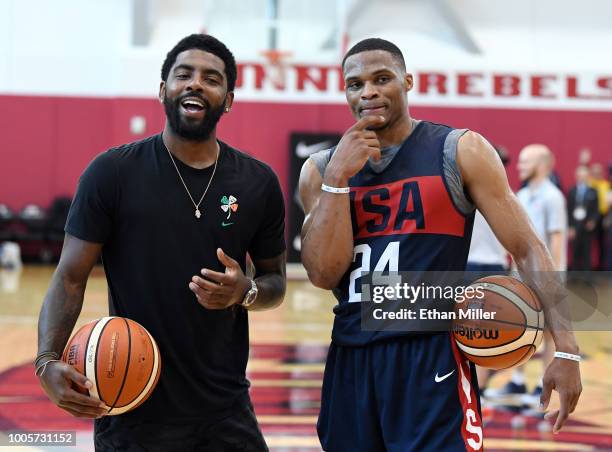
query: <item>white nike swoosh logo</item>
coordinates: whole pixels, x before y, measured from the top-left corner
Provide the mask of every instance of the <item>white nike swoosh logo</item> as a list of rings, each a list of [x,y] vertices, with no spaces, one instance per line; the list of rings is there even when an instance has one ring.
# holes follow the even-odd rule
[[[437,383],[441,382],[450,376],[456,371],[454,370],[453,370],[447,374],[440,377],[439,377],[437,373],[436,372],[435,378],[435,382]]]
[[[321,142],[309,145],[307,145],[301,141],[296,146],[296,155],[301,158],[306,158],[315,153],[327,148],[331,147],[332,142],[328,141]]]

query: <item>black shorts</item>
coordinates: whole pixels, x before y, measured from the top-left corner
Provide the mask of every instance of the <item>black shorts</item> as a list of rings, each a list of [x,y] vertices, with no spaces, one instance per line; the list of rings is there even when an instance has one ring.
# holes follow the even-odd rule
[[[200,423],[167,424],[151,423],[126,423],[113,416],[104,417],[95,422],[94,436],[95,448],[96,452],[141,452],[145,451],[160,452],[172,452],[176,451],[187,452],[231,452],[235,451],[254,452],[269,451],[258,425],[252,406],[250,405],[237,410],[228,416],[214,422]]]

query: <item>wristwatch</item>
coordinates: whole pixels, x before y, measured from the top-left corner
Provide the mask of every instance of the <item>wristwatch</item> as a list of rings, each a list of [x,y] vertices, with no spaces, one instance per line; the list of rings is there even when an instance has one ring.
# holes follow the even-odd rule
[[[257,297],[258,293],[258,289],[256,284],[254,280],[252,278],[250,281],[251,287],[246,293],[241,304],[243,307],[247,308],[252,305],[255,301]]]

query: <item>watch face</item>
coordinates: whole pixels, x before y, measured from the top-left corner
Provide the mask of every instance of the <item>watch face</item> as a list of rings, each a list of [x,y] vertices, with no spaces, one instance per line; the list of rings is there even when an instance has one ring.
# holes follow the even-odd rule
[[[255,300],[257,296],[258,292],[257,286],[255,282],[251,279],[251,289],[246,293],[242,303],[243,306],[247,307],[251,305]]]
[[[247,293],[243,302],[243,305],[248,306],[253,303],[256,297],[257,293],[257,291],[253,289],[250,289]]]

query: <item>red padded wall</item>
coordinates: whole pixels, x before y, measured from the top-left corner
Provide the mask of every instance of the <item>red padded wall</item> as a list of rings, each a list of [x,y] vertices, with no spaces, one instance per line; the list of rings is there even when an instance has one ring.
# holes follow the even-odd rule
[[[89,161],[108,147],[142,138],[131,134],[129,128],[130,118],[138,114],[147,120],[147,135],[159,132],[164,124],[163,110],[157,99],[0,96],[0,125],[2,132],[2,144],[0,148],[0,201],[17,210],[30,201],[46,206],[55,195],[73,194],[79,176]],[[566,189],[571,185],[579,149],[586,146],[592,149],[593,160],[606,164],[612,161],[612,112],[597,112],[472,108],[412,107],[412,116],[478,131],[492,141],[507,146],[513,160],[508,170],[511,183],[516,188],[516,156],[524,145],[538,141],[549,145],[557,157],[557,167]],[[235,147],[244,150],[269,163],[278,174],[283,185],[287,185],[289,136],[292,131],[334,132],[344,130],[352,124],[352,119],[345,105],[260,103],[242,102],[238,98],[231,113],[221,120],[218,136]]]

